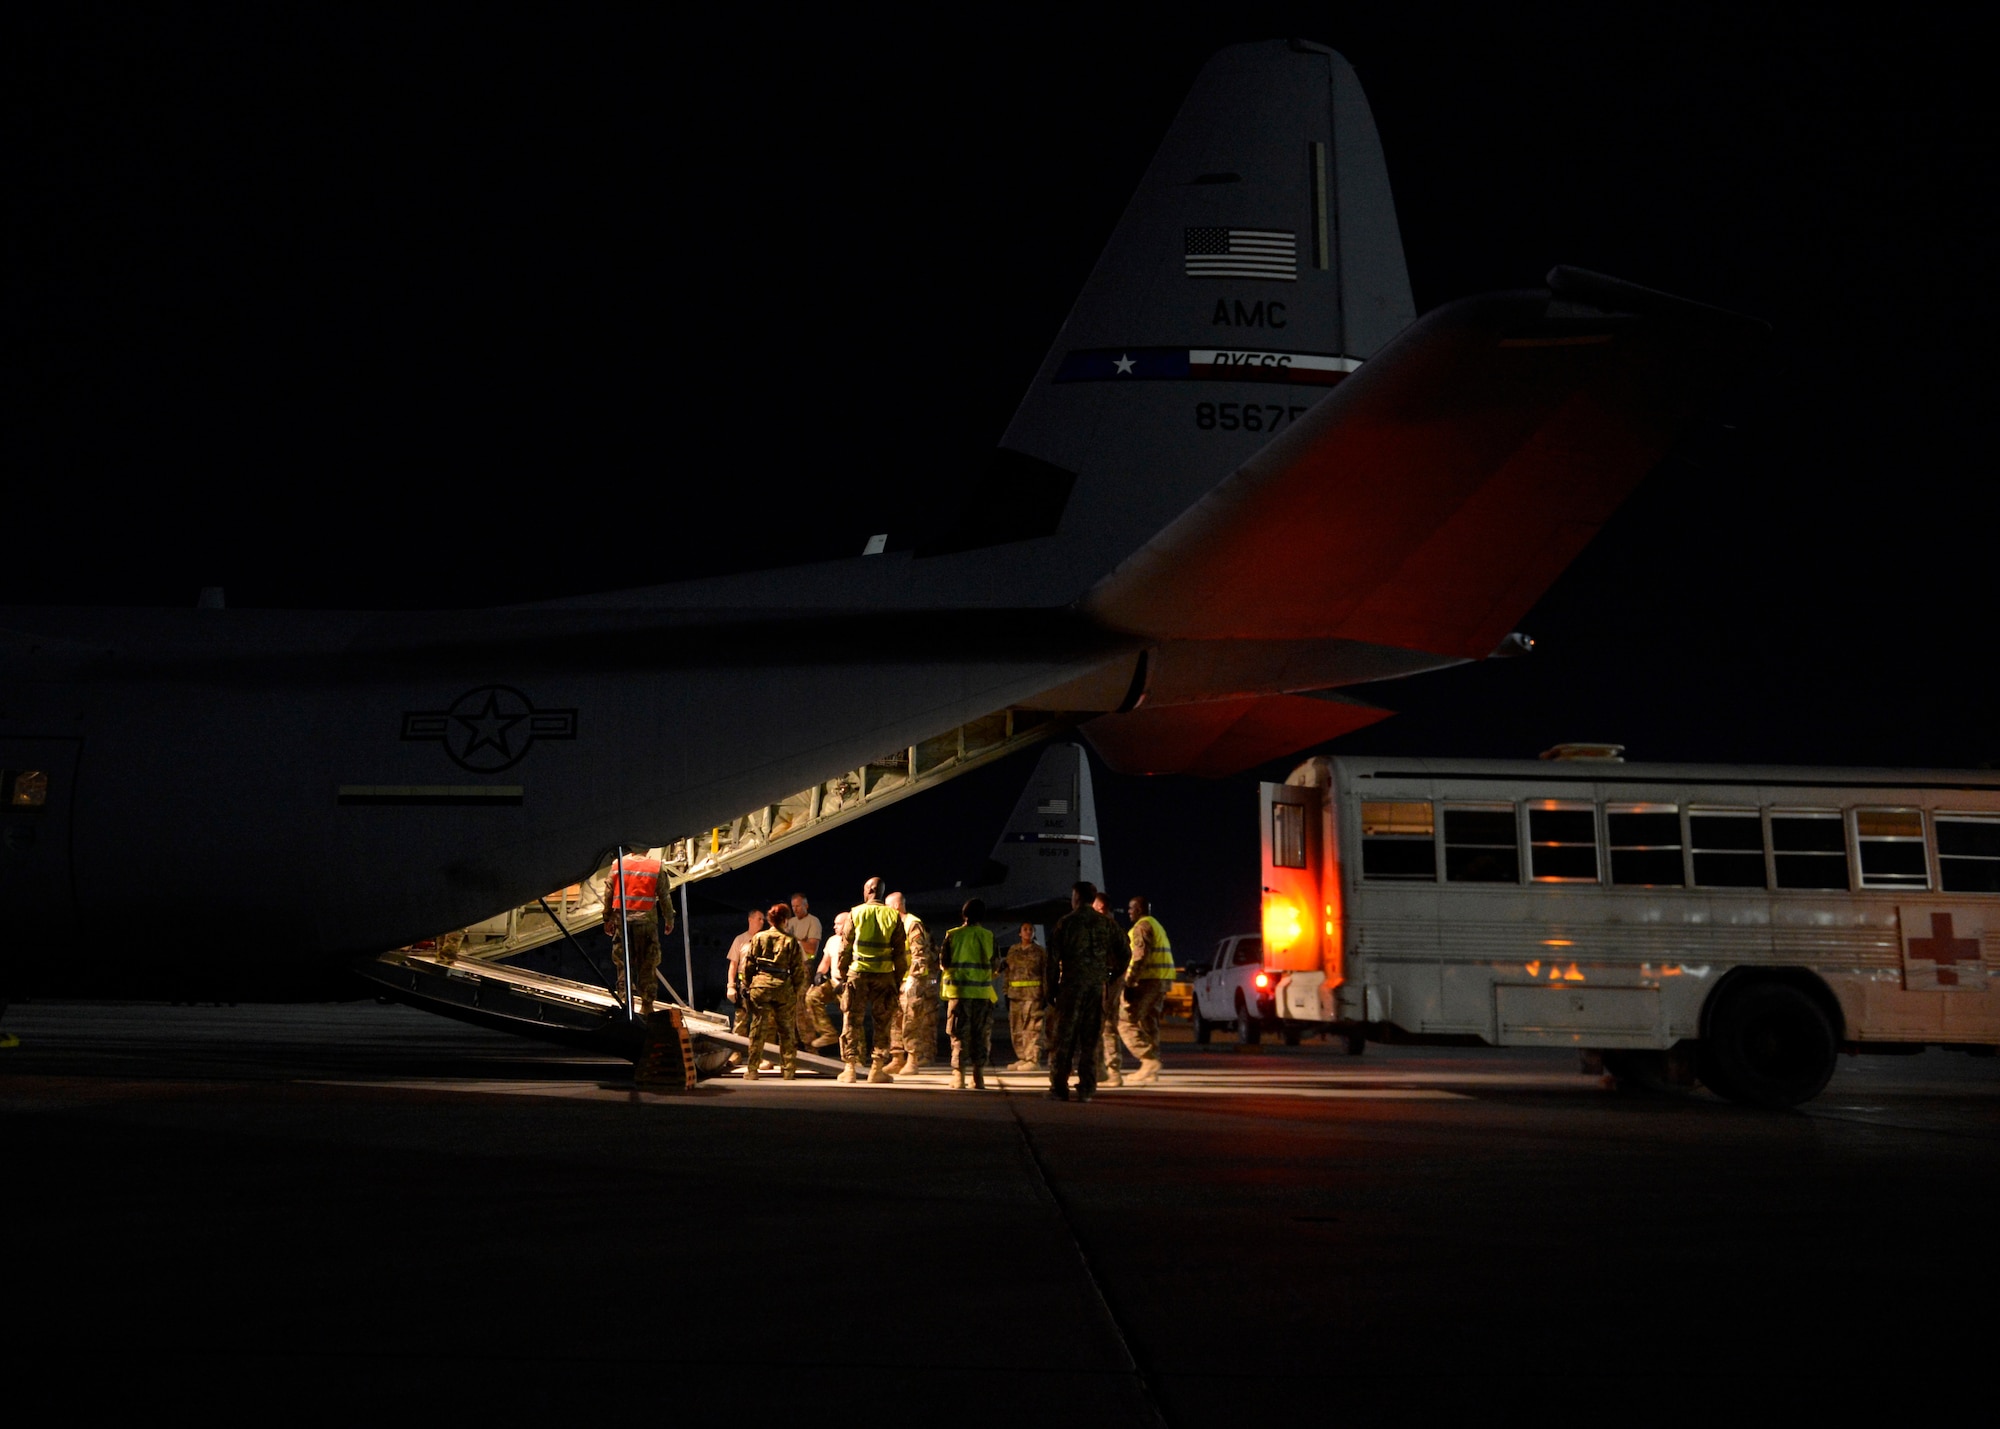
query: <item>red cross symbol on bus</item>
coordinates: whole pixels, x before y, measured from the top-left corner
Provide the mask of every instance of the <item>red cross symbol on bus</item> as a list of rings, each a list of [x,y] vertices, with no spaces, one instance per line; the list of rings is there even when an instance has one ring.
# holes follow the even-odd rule
[[[1932,913],[1931,918],[1932,937],[1926,938],[1911,938],[1908,943],[1909,957],[1933,961],[1937,966],[1936,975],[1939,985],[1958,985],[1959,976],[1954,965],[1961,962],[1977,962],[1980,958],[1978,939],[1954,937],[1953,915],[1949,913]]]

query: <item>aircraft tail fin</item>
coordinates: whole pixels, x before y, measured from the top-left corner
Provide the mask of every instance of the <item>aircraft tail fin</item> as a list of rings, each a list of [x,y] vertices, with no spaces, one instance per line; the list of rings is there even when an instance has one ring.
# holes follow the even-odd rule
[[[1089,763],[1081,746],[1064,743],[1045,749],[997,840],[977,886],[963,889],[966,897],[978,892],[994,911],[1066,907],[1071,884],[1083,879],[1103,886],[1103,867]]]
[[[1053,563],[1038,575],[1078,590],[1185,510],[1413,320],[1414,311],[1384,158],[1370,110],[1351,66],[1331,50],[1296,40],[1227,47],[1205,65],[1113,233],[957,525],[920,547],[919,556],[1060,534],[1032,559]]]

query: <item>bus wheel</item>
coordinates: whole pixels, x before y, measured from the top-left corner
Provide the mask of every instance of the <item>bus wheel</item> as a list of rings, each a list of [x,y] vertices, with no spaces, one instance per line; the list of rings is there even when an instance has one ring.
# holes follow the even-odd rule
[[[1300,1046],[1303,1030],[1299,1024],[1289,1021],[1281,1023],[1281,1033],[1285,1046]]]
[[[1702,1055],[1703,1078],[1718,1095],[1752,1105],[1776,1109],[1797,1106],[1817,1095],[1828,1082],[1837,1064],[1838,1040],[1826,1012],[1805,991],[1781,982],[1755,982],[1731,991],[1711,1015]]]
[[[1204,1017],[1197,1006],[1193,1014],[1194,1032],[1194,1037],[1197,1044],[1206,1045],[1210,1043],[1213,1030],[1215,1024]]]
[[[1240,1045],[1255,1045],[1260,1043],[1262,1030],[1260,1022],[1249,1011],[1239,990],[1236,1000],[1237,1021]]]

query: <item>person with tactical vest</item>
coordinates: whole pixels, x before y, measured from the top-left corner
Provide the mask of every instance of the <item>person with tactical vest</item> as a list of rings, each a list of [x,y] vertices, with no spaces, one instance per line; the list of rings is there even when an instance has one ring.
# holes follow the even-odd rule
[[[938,1016],[940,1003],[934,956],[927,928],[919,916],[909,913],[903,893],[893,892],[887,896],[887,905],[902,916],[908,968],[901,986],[891,1037],[891,1059],[887,1067],[890,1073],[915,1073],[923,1062],[936,1054]]]
[[[810,986],[819,963],[822,938],[822,924],[810,911],[809,899],[802,893],[794,893],[789,902],[793,917],[786,929],[799,945],[807,985]],[[814,1044],[816,1031],[812,1013],[805,994],[796,999],[794,1011],[797,1037],[802,1047]]]
[[[1045,1055],[1046,1008],[1043,995],[1043,983],[1047,952],[1034,938],[1034,924],[1022,923],[1018,942],[1005,953],[1002,967],[1009,1008],[1009,1029],[1016,1060],[1006,1068],[1012,1072],[1032,1072],[1042,1065]]]
[[[743,956],[743,992],[750,1011],[749,1027],[750,1053],[744,1064],[744,1081],[759,1080],[762,1048],[775,1040],[779,1048],[779,1068],[782,1079],[795,1079],[797,1071],[797,1043],[794,1010],[804,982],[804,964],[800,946],[786,929],[793,916],[788,904],[774,904],[765,915],[768,926],[753,937]]]
[[[851,935],[835,973],[842,987],[843,1022],[841,1045],[844,1068],[837,1080],[850,1084],[859,1080],[863,1063],[872,1064],[865,1080],[874,1083],[891,1082],[889,1046],[900,984],[907,969],[903,918],[883,901],[886,883],[875,876],[864,885],[864,902],[850,910]]]
[[[1069,1101],[1068,1081],[1073,1063],[1077,1074],[1077,1100],[1088,1103],[1096,1089],[1104,988],[1113,959],[1122,959],[1123,940],[1114,922],[1089,905],[1097,892],[1091,881],[1080,881],[1072,886],[1072,909],[1055,927],[1044,979],[1045,995],[1056,1007],[1050,1057],[1050,1099]]]
[[[991,932],[978,924],[985,912],[984,900],[975,897],[963,904],[961,925],[947,932],[942,958],[942,995],[948,1008],[947,1028],[951,1043],[953,1090],[965,1090],[966,1072],[970,1071],[973,1089],[986,1089],[982,1073],[990,1060],[992,1023],[997,995],[994,986],[994,946]]]
[[[1157,1082],[1162,1069],[1160,1025],[1168,991],[1176,973],[1170,942],[1161,923],[1150,914],[1149,899],[1136,895],[1128,903],[1130,956],[1126,967],[1117,1030],[1126,1047],[1141,1061],[1139,1070],[1123,1081],[1134,1086]]]
[[[604,902],[606,935],[610,938],[616,972],[614,993],[621,1010],[625,1004],[629,953],[635,953],[633,994],[643,1016],[651,1017],[661,956],[661,936],[674,930],[673,904],[662,896],[662,863],[639,846],[623,846],[607,877]]]
[[[1114,957],[1109,965],[1101,1018],[1101,1045],[1097,1069],[1099,1078],[1114,1086],[1123,1086],[1123,1076],[1117,1029],[1126,979],[1126,958],[1121,954]],[[1100,889],[1091,903],[1092,908],[1117,928],[1117,918],[1111,909],[1108,894]]]

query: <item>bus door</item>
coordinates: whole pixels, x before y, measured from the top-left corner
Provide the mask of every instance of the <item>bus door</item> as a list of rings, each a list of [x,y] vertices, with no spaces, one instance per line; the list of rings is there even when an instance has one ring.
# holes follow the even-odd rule
[[[1323,955],[1332,944],[1333,897],[1321,888],[1322,851],[1322,789],[1266,782],[1260,785],[1262,857],[1261,920],[1265,968],[1296,973],[1323,971]],[[1279,1015],[1308,1020],[1321,1018],[1318,991],[1322,978],[1298,979],[1302,999],[1286,998]]]

